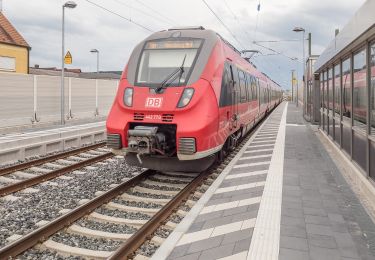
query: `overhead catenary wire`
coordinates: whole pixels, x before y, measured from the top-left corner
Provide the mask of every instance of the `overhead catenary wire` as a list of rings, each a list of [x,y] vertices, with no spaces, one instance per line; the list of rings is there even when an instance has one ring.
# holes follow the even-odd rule
[[[150,32],[154,32],[155,31],[133,20],[115,12],[105,7],[94,2],[90,0],[84,0],[87,2],[91,4],[92,5],[96,6],[96,7],[101,9],[116,16],[129,22],[134,24],[139,27]]]
[[[217,19],[221,24],[230,34],[240,46],[243,49],[245,49],[241,42],[239,40],[236,36],[230,29],[216,13],[208,4],[205,0],[202,0],[203,2],[212,13]]]
[[[238,18],[238,17],[233,11],[230,6],[227,2],[226,0],[223,0],[230,13],[231,13],[234,19],[237,23],[241,29],[247,37],[247,39],[250,43],[251,41],[251,37],[247,31],[243,29]]]
[[[170,24],[175,26],[179,24],[179,22],[177,22],[168,17],[168,15],[164,15],[153,8],[144,3],[143,1],[139,0],[134,0],[146,8],[152,11],[163,19],[170,22]]]
[[[136,11],[152,18],[162,23],[168,24],[170,25],[174,25],[171,23],[162,16],[162,18],[157,17],[153,15],[138,8],[134,7],[134,5],[130,5],[123,2],[124,1],[116,0],[112,0],[119,4],[127,7],[131,10],[135,10]],[[144,5],[142,2],[136,1],[138,2]],[[131,17],[128,19],[133,20]],[[154,9],[153,12],[155,12]]]

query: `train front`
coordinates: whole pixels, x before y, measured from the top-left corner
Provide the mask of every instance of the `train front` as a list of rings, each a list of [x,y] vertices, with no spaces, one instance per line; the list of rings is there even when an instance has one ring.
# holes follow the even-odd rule
[[[170,30],[156,33],[152,35],[136,47],[122,76],[115,101],[107,120],[107,143],[115,154],[124,155],[128,164],[162,171],[199,172],[208,168],[214,161],[216,152],[221,148],[217,137],[218,123],[218,116],[217,99],[209,81],[201,75],[205,73],[209,76],[210,70],[206,66],[218,37],[212,31],[199,30]]]

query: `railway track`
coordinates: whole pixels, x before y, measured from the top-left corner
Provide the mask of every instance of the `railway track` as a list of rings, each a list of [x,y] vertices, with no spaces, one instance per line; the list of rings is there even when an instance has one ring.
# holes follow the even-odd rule
[[[34,247],[41,255],[43,251],[54,252],[60,255],[72,255],[86,258],[105,259],[128,259],[136,256],[136,250],[152,237],[151,242],[157,247],[164,239],[156,234],[161,227],[169,232],[178,224],[176,222],[183,217],[194,203],[225,166],[235,155],[229,155],[222,165],[213,168],[196,176],[195,174],[179,176],[147,170],[101,194],[88,202],[78,207],[4,247],[0,251],[0,260],[25,254],[28,258],[28,250]],[[78,247],[63,242],[76,240],[78,236],[80,240],[84,237],[91,243],[108,241],[112,250],[96,250],[92,248]],[[89,225],[81,225],[86,221],[94,221],[105,226],[111,225],[121,225],[126,226],[129,232],[123,233],[103,231],[99,229],[95,230]],[[187,200],[189,205],[187,210],[178,210]],[[143,218],[134,218],[134,214],[128,214],[138,212]],[[178,216],[176,221],[168,219],[174,214]],[[117,212],[112,215],[108,212]],[[140,259],[145,258],[139,255]]]
[[[147,259],[157,248],[205,191],[251,136],[251,134],[242,141],[240,145],[225,158],[222,163],[198,175],[191,174],[177,175],[162,173],[151,170],[146,170],[132,178],[124,181],[120,184],[113,185],[111,189],[100,193],[94,198],[60,216],[34,231],[25,235],[13,242],[0,249],[0,259],[7,259],[15,257],[22,259],[29,259],[42,258],[47,259],[70,255],[90,259]]]
[[[97,151],[106,145],[103,143],[96,144],[65,152],[23,163],[0,169],[0,182],[3,183],[0,187],[0,196],[4,196],[30,187],[55,178],[65,174],[107,159],[113,156],[111,153],[104,150]]]

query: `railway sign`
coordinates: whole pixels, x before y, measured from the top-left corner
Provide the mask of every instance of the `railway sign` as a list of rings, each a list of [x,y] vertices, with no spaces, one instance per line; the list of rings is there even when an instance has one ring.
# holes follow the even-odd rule
[[[72,64],[72,56],[70,52],[71,51],[68,51],[65,56],[64,61],[65,64]]]

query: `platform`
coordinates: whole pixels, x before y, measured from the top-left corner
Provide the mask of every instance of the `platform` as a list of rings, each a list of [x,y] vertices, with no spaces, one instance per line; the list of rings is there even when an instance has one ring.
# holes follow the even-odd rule
[[[5,134],[0,136],[0,164],[10,163],[27,158],[65,150],[74,147],[79,147],[86,144],[92,144],[96,142],[103,141],[106,139],[105,121],[101,121],[99,122],[82,124],[70,126],[53,126],[46,128],[48,129],[34,131],[33,129],[21,133]]]
[[[336,166],[318,137],[319,133],[316,126],[311,126],[304,121],[301,110],[285,102],[278,107],[249,140],[238,155],[231,162],[153,256],[152,259],[166,259],[191,260],[195,259],[272,260],[276,259],[287,260],[334,260],[375,259],[375,224]]]

